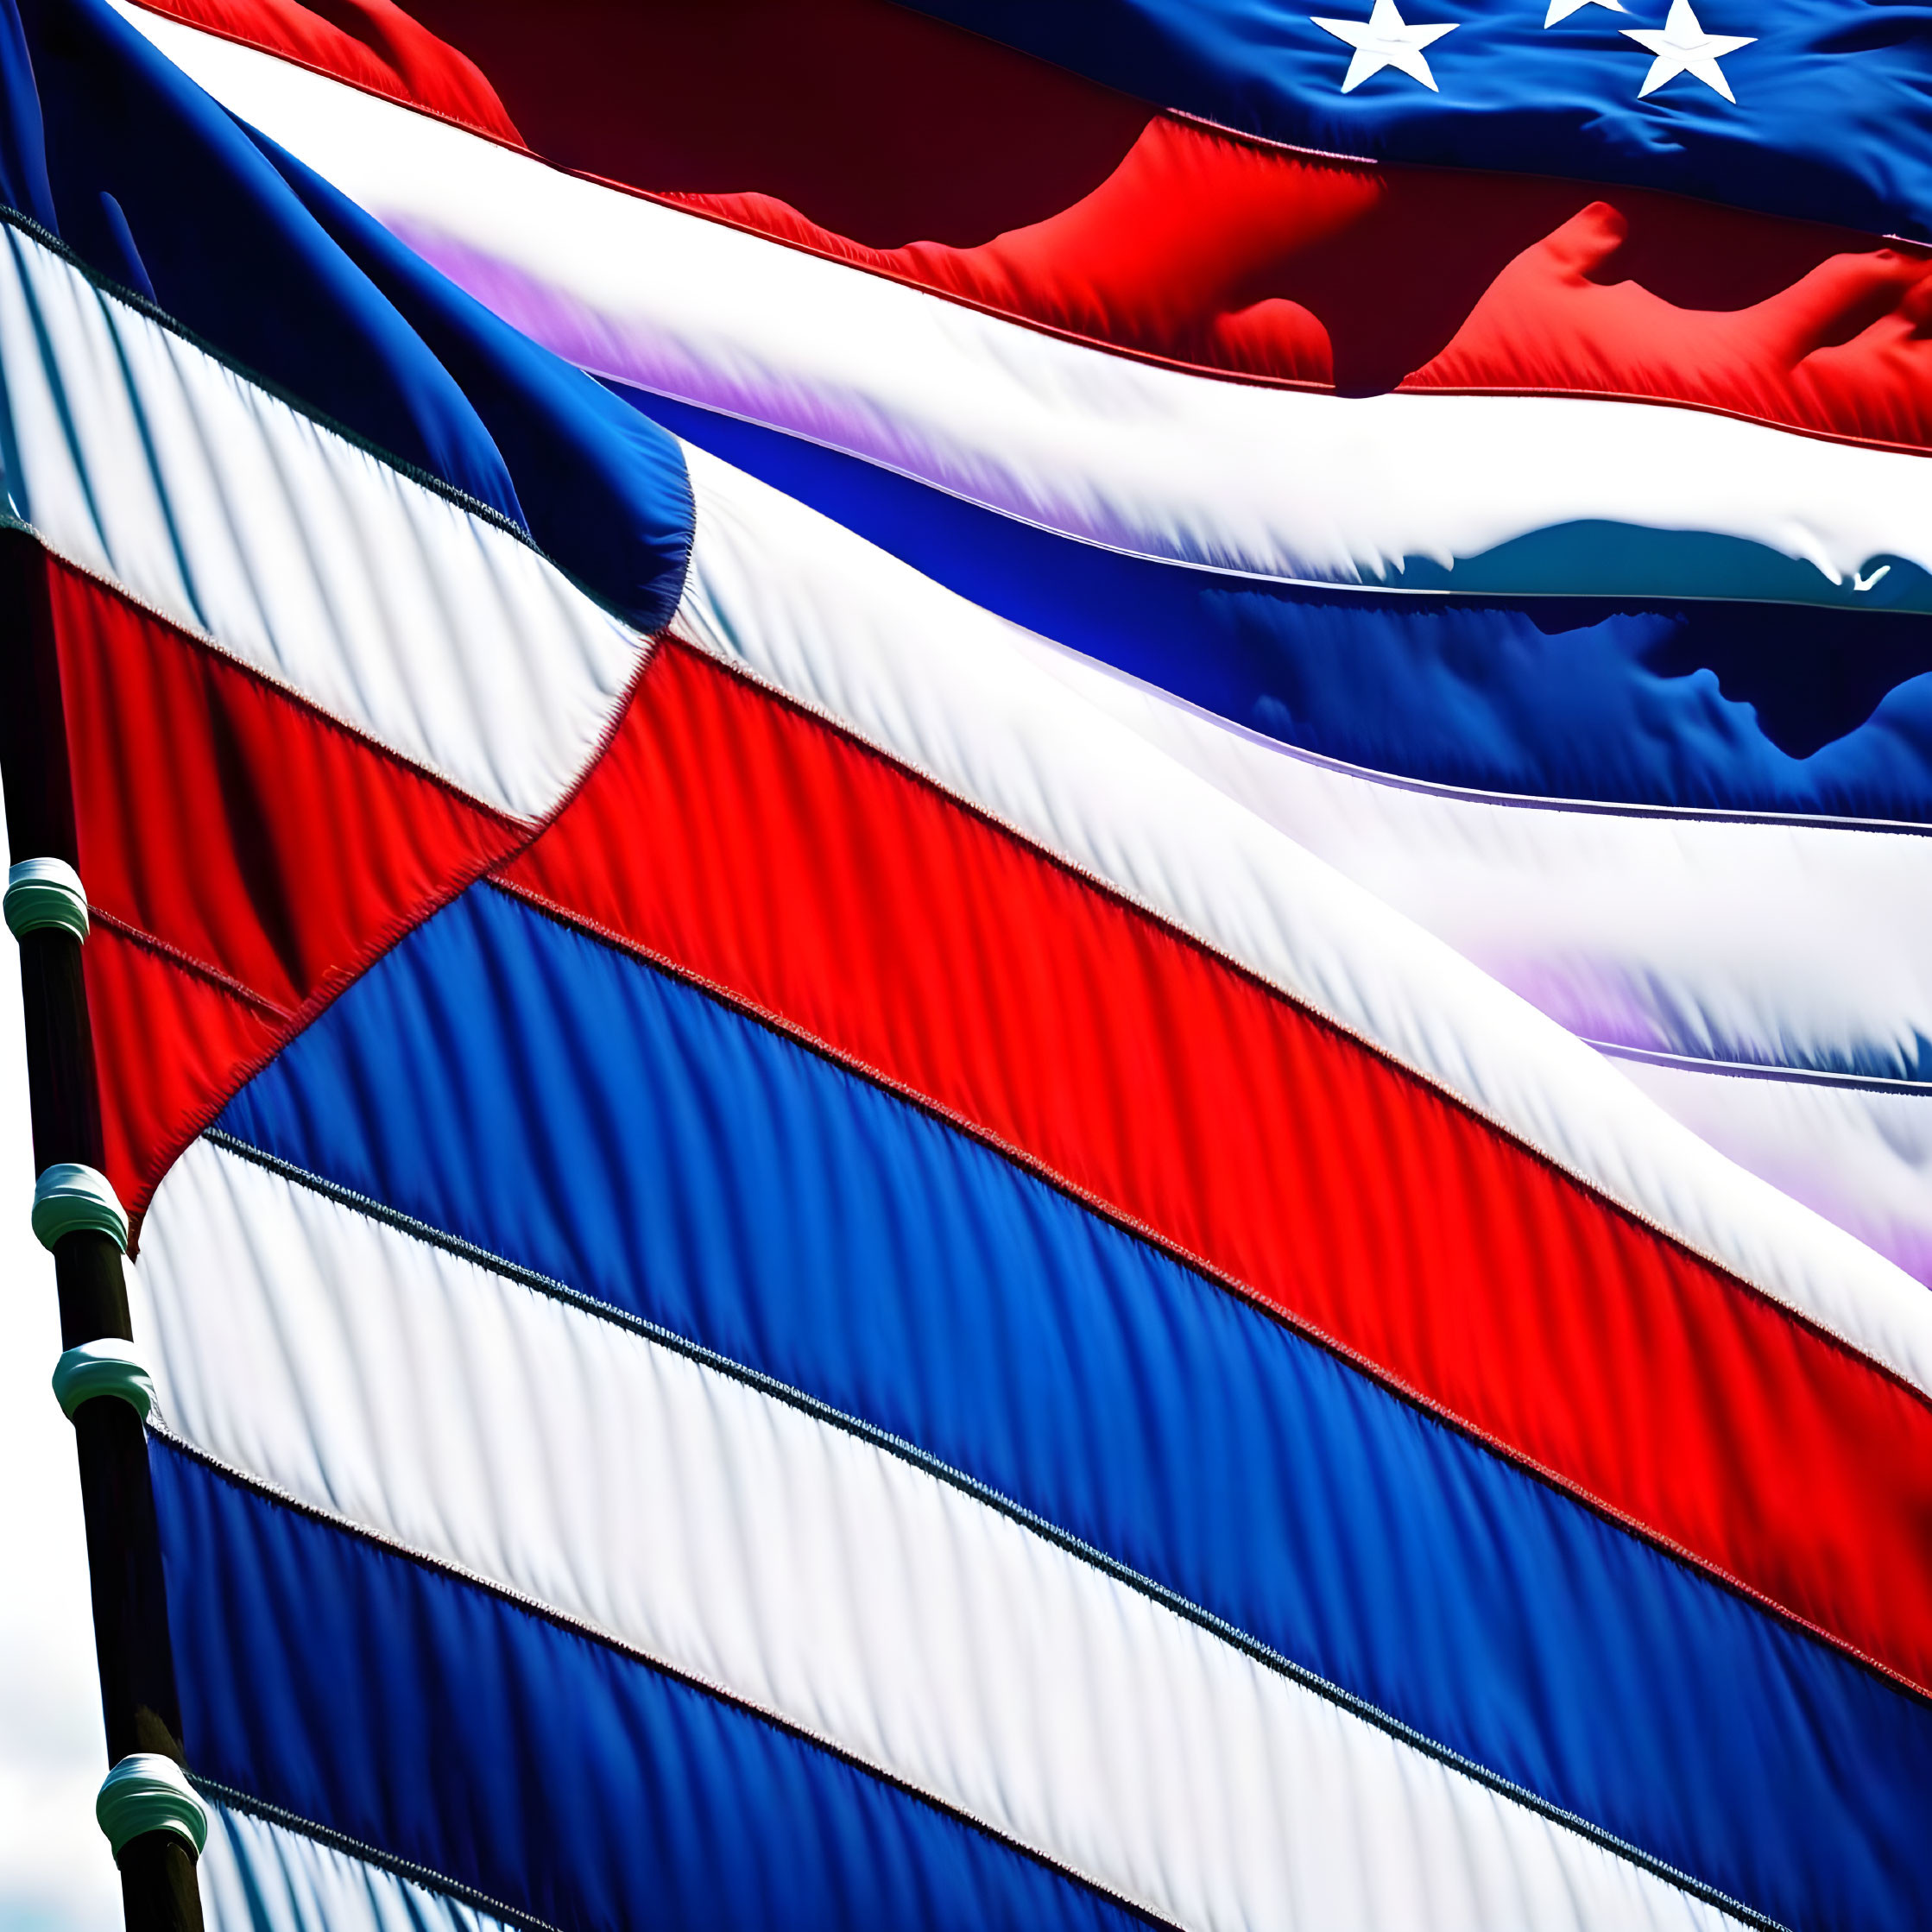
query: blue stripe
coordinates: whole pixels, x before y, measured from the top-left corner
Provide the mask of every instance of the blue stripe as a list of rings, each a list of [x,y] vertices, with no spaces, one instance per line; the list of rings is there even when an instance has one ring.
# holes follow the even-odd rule
[[[190,1761],[197,1772],[564,1928],[1098,1928],[1141,1923],[1086,1887],[771,1723],[491,1594],[262,1499],[159,1442],[149,1446]]]
[[[0,29],[0,99],[36,100],[45,124],[44,159],[60,238],[98,272],[143,294],[222,354],[376,447],[477,501],[517,526],[610,608],[647,631],[662,627],[680,596],[691,529],[689,484],[675,444],[585,376],[532,344],[458,291],[293,160],[255,139],[99,0],[24,0],[25,43]],[[0,157],[9,192],[32,200],[30,126],[22,122]]]
[[[1591,6],[1545,29],[1544,8],[1518,0],[1400,0],[1405,22],[1458,24],[1426,50],[1435,91],[1388,67],[1343,96],[1352,49],[1314,23],[1311,8],[1261,0],[910,0],[916,7],[1140,97],[1277,140],[1353,155],[1562,175],[1672,190],[1751,207],[1913,237],[1932,237],[1932,123],[1924,108],[1932,84],[1932,39],[1923,7],[1855,0],[1696,0],[1694,16],[1706,35],[1754,37],[1720,64],[1735,99],[1682,74],[1640,100],[1653,56],[1620,32],[1665,24],[1665,0],[1615,13]],[[1366,22],[1370,0],[1335,0],[1325,16]]]
[[[676,441],[584,373],[538,346],[435,271],[354,204],[293,156],[257,134],[256,142],[328,235],[369,278],[460,384],[508,465],[532,534],[551,558],[641,630],[653,633],[667,624],[681,595],[694,526],[691,484]]]
[[[1503,1462],[951,1128],[665,975],[478,887],[404,942],[235,1099],[219,1124],[242,1141],[613,1304],[906,1441],[1418,1731],[1729,1895],[1790,1923],[1932,1923],[1932,1872],[1920,1855],[1923,1793],[1932,1789],[1932,1710]]]
[[[976,603],[1240,724],[1327,757],[1411,779],[1511,794],[1702,809],[1932,821],[1932,620],[1917,614],[1700,599],[1669,603],[1568,597],[1407,597],[1293,588],[1126,557],[1034,528],[842,452],[666,398],[623,391],[638,407],[675,432],[827,515]]]

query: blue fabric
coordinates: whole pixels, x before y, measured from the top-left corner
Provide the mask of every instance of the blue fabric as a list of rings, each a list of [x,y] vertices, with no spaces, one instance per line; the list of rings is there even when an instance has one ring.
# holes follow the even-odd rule
[[[160,306],[219,349],[325,415],[521,524],[522,512],[501,454],[455,382],[358,269],[332,245],[236,123],[100,0],[23,0],[22,11],[45,129],[47,164],[61,239],[107,276],[126,274],[123,230],[131,235]],[[123,212],[118,224],[106,213],[104,194]]]
[[[1140,1923],[1084,1887],[769,1723],[492,1596],[253,1495],[158,1442],[150,1449],[189,1758],[195,1771],[567,1929],[627,1926],[766,1932],[771,1928],[1069,1928],[1088,1932]]]
[[[962,1134],[687,987],[479,886],[403,942],[240,1093],[218,1123],[243,1141],[670,1329],[908,1441],[1444,1744],[1788,1923],[1932,1923],[1932,1871],[1922,1856],[1922,1793],[1932,1789],[1932,1711],[1506,1464]]]
[[[1673,604],[1571,597],[1417,597],[1289,587],[1125,557],[1001,516],[846,453],[667,398],[620,391],[669,429],[816,508],[977,603],[1242,725],[1310,751],[1401,777],[1512,794],[1711,809],[1932,821],[1932,619],[1914,614],[1695,599]]]
[[[653,633],[667,624],[681,593],[694,526],[691,489],[676,441],[590,376],[533,343],[441,275],[313,170],[257,134],[256,143],[339,248],[366,274],[460,385],[508,464],[530,528],[548,555],[640,628]]]
[[[1136,95],[1282,142],[1378,159],[1526,171],[1675,190],[1747,206],[1923,238],[1932,236],[1932,8],[1907,0],[1695,0],[1695,18],[1707,35],[1755,35],[1755,43],[1720,61],[1736,102],[1681,74],[1640,100],[1652,55],[1619,31],[1664,28],[1668,0],[1631,0],[1627,13],[1591,4],[1546,28],[1541,0],[1399,0],[1408,24],[1459,23],[1424,53],[1438,92],[1390,66],[1342,95],[1352,49],[1314,23],[1313,16],[1366,22],[1370,0],[908,0],[918,8]]]
[[[676,444],[587,377],[499,322],[287,155],[253,137],[98,0],[23,0],[30,72],[0,31],[0,92],[36,101],[45,121],[45,162],[60,237],[103,274],[136,289],[218,350],[324,417],[483,502],[515,523],[609,608],[645,630],[661,628],[680,595],[692,527],[689,485]],[[0,145],[0,171],[16,172]]]
[[[114,195],[103,190],[99,197],[105,235],[118,252],[118,279],[157,307],[160,304],[123,211]]]
[[[52,230],[57,221],[47,174],[41,117],[23,28],[16,0],[0,0],[0,200]]]

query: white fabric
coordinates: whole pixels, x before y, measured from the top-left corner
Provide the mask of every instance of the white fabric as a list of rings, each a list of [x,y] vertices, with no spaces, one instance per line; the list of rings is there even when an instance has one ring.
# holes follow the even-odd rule
[[[211,1832],[198,1867],[207,1932],[508,1932],[502,1921],[291,1829],[219,1803],[211,1805]]]
[[[163,1829],[179,1835],[198,1854],[207,1833],[207,1807],[174,1757],[160,1752],[137,1751],[116,1758],[98,1789],[95,1809],[97,1820],[117,1860],[130,1840]]]
[[[1932,1285],[1932,1093],[1886,1091],[1796,1081],[1745,1077],[1706,1068],[1617,1058],[1611,1063],[1622,1075],[1712,1146],[1889,1256],[1922,1281]]]
[[[1765,1066],[1910,1079],[1922,1043],[1932,1039],[1932,837],[1810,824],[1690,818],[1639,810],[1578,811],[1403,784],[1300,754],[1058,645],[1020,638],[1032,660],[1079,695],[1439,937],[1575,1033],[1612,1045]]]
[[[136,1283],[142,1332],[155,1337],[163,1414],[187,1439],[319,1506],[521,1591],[787,1720],[1167,1918],[1199,1929],[1386,1928],[1386,1932],[1719,1926],[1724,1916],[1638,1866],[1395,1739],[913,1463],[622,1328],[413,1238],[204,1141],[171,1171],[151,1210]]]
[[[1713,1151],[1647,1099],[1589,1048],[1430,934],[1043,669],[1035,641],[810,509],[688,445],[697,506],[696,541],[675,631],[815,704],[1453,1091],[1577,1174],[1932,1392],[1932,1297],[1892,1263]]]
[[[1594,1043],[1704,1061],[1911,1080],[1932,1031],[1932,838],[1875,830],[1622,811],[1565,810],[1402,784],[1298,754],[1064,647],[1019,634],[1018,648],[1070,690],[1424,927],[1571,1032]],[[1717,1149],[1927,1281],[1932,1273],[1932,1093],[1874,1095],[1731,1078],[1691,1070],[1653,1077],[1624,1068],[1646,1093]]]
[[[54,552],[483,801],[521,818],[539,818],[558,802],[597,748],[638,666],[641,641],[513,535],[420,484],[274,398],[124,303],[104,294],[61,258],[10,226],[0,230],[0,489],[9,516],[30,527]]]
[[[1404,584],[1404,565],[1455,566],[1455,588],[1771,594],[1736,552],[1647,541],[1643,533],[1708,532],[1743,539],[1808,567],[1777,566],[1776,595],[1857,601],[1853,574],[1882,552],[1932,567],[1932,467],[1916,456],[1839,445],[1689,409],[1563,398],[1402,395],[1348,399],[1262,388],[1154,367],[1046,335],[838,263],[571,176],[456,128],[281,60],[124,5],[124,16],[218,99],[317,169],[477,298],[535,339],[590,370],[805,434],[1044,526],[1137,553],[1291,579]],[[1537,531],[1569,528],[1560,556],[1478,558]]]

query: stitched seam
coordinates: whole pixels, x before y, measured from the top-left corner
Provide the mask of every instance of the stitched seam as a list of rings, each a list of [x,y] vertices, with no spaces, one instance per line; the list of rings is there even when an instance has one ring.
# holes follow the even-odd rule
[[[412,97],[339,72],[294,51],[252,38],[227,25],[199,19],[190,20],[155,0],[129,0],[138,9],[180,28],[218,39],[408,110],[514,152],[540,159],[520,137],[515,142],[493,130]],[[364,45],[363,50],[381,65],[381,56]],[[395,69],[398,88],[408,85]],[[508,106],[498,100],[507,120]]]
[[[445,774],[375,737],[364,728],[324,708],[300,689],[232,653],[217,641],[157,609],[126,586],[69,559],[33,527],[0,512],[0,527],[15,527],[39,545],[50,561],[152,618],[189,649],[203,652],[255,685],[294,707],[315,726],[348,741],[395,770],[404,772],[461,800],[503,832],[511,836],[527,830],[532,823],[471,793]],[[295,1020],[308,1001],[291,1008],[256,990],[219,968],[104,908],[91,905],[90,915],[128,940],[142,945],[287,1026]],[[337,974],[325,974],[308,998],[331,984]],[[601,756],[608,735],[593,748],[592,762]],[[376,930],[377,939],[395,922],[392,919]],[[421,920],[405,914],[405,931]],[[642,654],[647,657],[651,646],[646,640]]]
[[[976,818],[1032,855],[1154,925],[1184,946],[1231,970],[1248,983],[1361,1048],[1398,1075],[1435,1095],[1529,1159],[1584,1191],[1592,1200],[1712,1271],[1720,1280],[1906,1392],[1920,1405],[1932,1411],[1932,1394],[1810,1312],[1753,1281],[1731,1263],[1608,1190],[1605,1185],[1543,1147],[1431,1072],[1410,1064],[1386,1045],[1314,1005],[1309,996],[1286,987],[1136,893],[1038,839],[1033,834],[880,743],[812,699],[795,694],[742,659],[726,656],[682,637],[672,628],[663,634],[663,641],[682,647],[797,712],[833,729],[860,750]]]
[[[240,382],[277,401],[297,416],[368,456],[388,470],[514,540],[628,634],[637,635],[637,625],[612,605],[599,590],[550,556],[526,527],[454,483],[388,450],[357,430],[319,410],[273,378],[262,374],[202,337],[141,294],[99,272],[31,216],[0,202],[0,224],[12,227],[65,263],[104,298],[132,310],[210,360]],[[679,586],[680,594],[690,567],[688,546]]]
[[[424,103],[323,66],[302,56],[225,29],[148,8],[161,17],[286,64],[537,163],[552,173],[710,222],[719,226],[886,281],[1043,335],[1156,367],[1245,387],[1326,395],[1338,394],[1334,382],[1228,369],[1078,330],[925,281],[901,270],[855,259],[839,249],[806,238],[778,233],[695,201],[678,191],[655,191],[552,161],[532,148]],[[1621,401],[1688,409],[1851,447],[1922,457],[1932,455],[1932,447],[1822,428],[1698,400],[1609,389],[1430,385],[1411,388],[1413,370],[1387,393],[1563,397]],[[1310,148],[1242,129],[1197,113],[1149,102],[1153,116],[1201,129],[1260,151],[1382,173],[1390,164],[1375,157]],[[1479,175],[1494,171],[1436,164],[1434,172]],[[1932,243],[1885,235],[1878,238],[1923,251]],[[1538,177],[1594,193],[1594,184],[1565,177]],[[123,292],[136,303],[144,300],[135,291]],[[1774,218],[1801,223],[1804,218],[1777,215]]]
[[[1063,655],[1087,666],[1109,681],[1132,691],[1146,693],[1223,733],[1273,755],[1385,789],[1475,806],[1608,818],[1634,822],[1713,823],[1912,837],[1932,837],[1932,823],[1746,807],[1732,808],[1510,792],[1461,786],[1370,767],[1277,738],[1060,641],[1033,633]],[[1632,599],[1628,604],[1640,607],[1663,600]]]
[[[1086,1891],[1106,1898],[1149,1925],[1170,1927],[1176,1922],[954,1803],[945,1800],[796,1720],[685,1667],[671,1664],[585,1618],[566,1611],[454,1560],[417,1548],[385,1531],[309,1502],[275,1483],[235,1466],[153,1421],[148,1433],[229,1483],[332,1531],[367,1544],[400,1560],[491,1598],[729,1706],[836,1758],[862,1776],[894,1789],[937,1814],[948,1816]]]
[[[1342,394],[1333,380],[1274,375],[1218,365],[1076,328],[940,283],[806,237],[777,231],[706,204],[696,191],[650,191],[581,170],[559,168],[533,149],[513,150],[569,175],[875,278],[1070,344],[1171,371],[1247,388],[1330,396]],[[1534,399],[1550,398],[1676,408],[1852,448],[1922,458],[1932,455],[1932,445],[1880,438],[1688,396],[1600,387],[1418,383],[1419,368],[1378,394]],[[1196,117],[1166,110],[1175,118],[1221,135],[1277,146]],[[1366,157],[1325,155],[1279,143],[1284,151],[1315,159],[1378,167]]]
[[[0,223],[14,228],[71,268],[103,296],[132,310],[252,387],[273,397],[300,417],[379,461],[387,468],[508,534],[558,568],[533,540],[529,532],[497,508],[440,477],[388,450],[359,432],[317,409],[274,379],[257,371],[214,344],[137,291],[98,270],[68,244],[24,212],[0,202]]]
[[[1073,1558],[1222,1641],[1250,1659],[1515,1803],[1766,1932],[1782,1932],[1779,1923],[1430,1737],[1292,1660],[1215,1614],[1142,1575],[997,1491],[900,1437],[650,1322],[514,1263],[218,1133],[207,1140],[296,1184],[687,1359],[906,1463],[1051,1544]],[[314,1506],[219,1459],[155,1421],[149,1429],[217,1473],[331,1527],[337,1527],[465,1582],[744,1708],[817,1744],[818,1736],[708,1681],[665,1664],[590,1623],[506,1586]],[[867,1771],[900,1782],[829,1742],[825,1746]],[[1108,1892],[1097,1881],[1070,1872],[1082,1883]],[[1018,1847],[1064,1871],[1050,1855]],[[938,1809],[953,1810],[944,1800],[931,1799]],[[981,1827],[1004,1840],[997,1827]]]
[[[445,773],[374,736],[367,727],[325,708],[296,685],[230,649],[219,640],[161,608],[126,584],[70,556],[35,525],[0,508],[0,528],[16,531],[38,545],[51,561],[137,609],[186,642],[197,647],[300,707],[313,719],[347,736],[363,748],[426,779],[498,821],[515,827],[533,822],[470,790]]]
[[[134,944],[156,955],[224,994],[283,1024],[292,1017],[292,1010],[249,988],[229,974],[98,905],[89,905],[91,920]]]
[[[1626,603],[1641,609],[1691,603],[1856,612],[1853,605],[1792,603],[1791,599],[1711,593],[1619,598],[1614,592],[1535,591],[1462,591],[1445,587],[1306,578],[1203,562],[1131,546],[1051,524],[1009,508],[999,508],[953,486],[873,454],[861,452],[794,427],[775,425],[723,405],[585,364],[586,370],[606,387],[662,396],[704,412],[784,435],[873,466],[1023,527],[1111,554],[1220,579],[1280,585],[1342,597],[1357,597],[1434,601],[1438,603],[1574,602],[1580,597],[1605,603]],[[721,457],[713,459],[734,468]]]
[[[331,710],[295,684],[232,650],[221,641],[157,606],[127,584],[69,556],[34,525],[0,509],[0,528],[15,529],[38,545],[50,561],[73,575],[91,583],[159,623],[183,642],[208,653],[260,686],[298,706],[312,721],[344,736],[389,764],[425,779],[507,827],[524,827],[533,821],[472,792],[441,769],[375,736],[369,727]],[[647,651],[650,640],[641,640]]]
[[[162,1140],[152,1181],[141,1187],[129,1204],[129,1255],[138,1257],[140,1231],[148,1204],[175,1162],[199,1133],[218,1118],[234,1095],[398,945],[496,867],[508,864],[535,843],[577,798],[609,752],[659,653],[660,637],[641,638],[638,659],[627,689],[611,712],[589,757],[561,798],[541,818],[531,823],[498,819],[521,837],[506,850],[474,854],[447,887],[376,929],[357,963],[325,977],[291,1016],[286,1032],[243,1063],[230,1082],[205,1104],[189,1112],[178,1133]]]
[[[187,1774],[193,1787],[226,1809],[239,1811],[312,1840],[340,1853],[529,1932],[560,1932],[552,1923],[502,1903],[486,1893],[420,1864],[382,1851],[348,1834],[302,1816],[285,1808],[190,1770]]]
[[[1254,1287],[991,1130],[731,988],[520,884],[492,877],[483,882],[555,921],[692,988],[788,1042],[970,1140],[1047,1187],[1324,1353],[1430,1420],[1689,1570],[1696,1580],[1720,1588],[1797,1633],[1812,1638],[1921,1702],[1932,1704],[1932,1692],[1848,1638],[1805,1617],[1718,1564],[1487,1430],[1286,1304],[1274,1302]],[[205,1133],[238,1154],[275,1167],[278,1160],[220,1129]],[[335,1185],[291,1165],[287,1171],[326,1191]],[[475,1257],[500,1270],[515,1266],[478,1249]],[[389,1212],[357,1195],[353,1203],[377,1215]],[[403,1216],[412,1233],[428,1227]]]

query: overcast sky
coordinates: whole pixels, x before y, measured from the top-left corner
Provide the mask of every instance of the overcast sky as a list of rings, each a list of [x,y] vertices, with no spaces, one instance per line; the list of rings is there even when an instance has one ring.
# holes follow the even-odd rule
[[[9,937],[0,963],[0,1924],[9,1932],[118,1932],[121,1918],[118,1878],[92,1809],[106,1759],[92,1645],[79,1491],[72,1435],[48,1386],[60,1343],[52,1261],[34,1240],[28,1225],[33,1178],[17,962]]]

